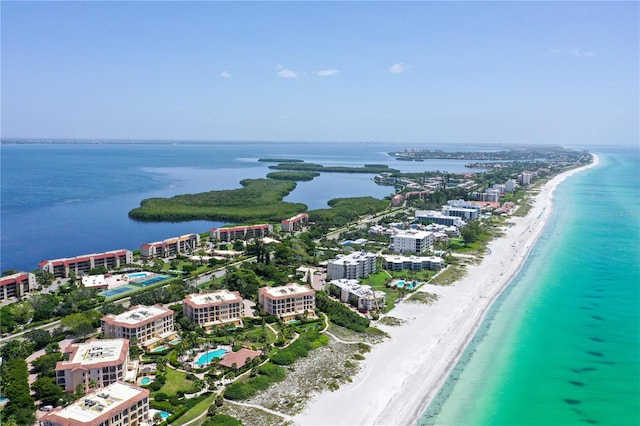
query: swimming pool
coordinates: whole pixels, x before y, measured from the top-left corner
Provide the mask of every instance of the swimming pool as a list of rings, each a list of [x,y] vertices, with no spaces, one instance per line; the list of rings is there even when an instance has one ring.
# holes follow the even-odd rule
[[[399,281],[396,283],[396,287],[399,288],[404,288],[405,284],[405,281]]]
[[[140,272],[138,273],[131,273],[127,275],[129,279],[134,279],[143,278],[148,276],[152,274],[148,272]]]
[[[146,385],[150,384],[153,380],[151,378],[147,377],[143,377],[142,379],[141,377],[140,384],[142,385]]]
[[[229,351],[226,349],[218,349],[214,351],[210,351],[200,356],[199,358],[193,363],[199,367],[211,362],[211,361],[215,358],[223,359],[221,358]]]
[[[162,345],[153,349],[151,352],[154,353],[163,351],[169,348],[167,345]]]

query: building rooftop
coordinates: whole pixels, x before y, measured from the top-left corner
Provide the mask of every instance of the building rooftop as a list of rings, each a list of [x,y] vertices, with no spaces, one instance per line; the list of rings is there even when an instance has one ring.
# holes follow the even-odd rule
[[[172,312],[171,310],[158,306],[137,306],[132,309],[118,315],[113,315],[107,316],[112,320],[111,322],[119,323],[123,325],[133,325],[138,324],[152,318],[167,314],[168,312]]]
[[[309,287],[300,285],[295,283],[290,283],[286,285],[278,287],[263,287],[259,290],[264,293],[265,293],[271,297],[279,297],[296,295],[301,294],[305,294],[313,291]]]
[[[69,360],[62,364],[81,364],[83,365],[96,363],[111,362],[121,359],[122,351],[128,351],[128,346],[126,339],[97,339],[83,343],[71,345],[72,352]]]
[[[198,305],[202,305],[204,306],[217,303],[232,302],[241,302],[242,300],[238,292],[233,292],[224,289],[209,293],[191,294],[186,296],[185,300],[193,306]]]
[[[134,385],[121,382],[117,382],[77,400],[70,405],[64,408],[50,412],[45,417],[49,417],[54,423],[62,423],[58,420],[66,420],[63,424],[87,424],[95,420],[109,412],[128,407],[133,399],[137,397],[141,399],[148,395],[149,391]]]

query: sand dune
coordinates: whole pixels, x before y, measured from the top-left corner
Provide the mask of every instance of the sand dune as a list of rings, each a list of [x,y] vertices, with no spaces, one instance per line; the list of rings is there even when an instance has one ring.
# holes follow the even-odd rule
[[[511,218],[513,225],[506,230],[506,235],[490,243],[491,254],[486,255],[480,264],[467,267],[468,273],[463,279],[448,287],[427,285],[419,290],[439,294],[438,301],[430,305],[415,303],[400,303],[389,315],[407,321],[401,327],[381,327],[392,337],[385,342],[375,346],[364,362],[363,368],[351,384],[333,392],[325,392],[316,396],[305,411],[294,418],[295,423],[301,425],[406,425],[415,424],[446,379],[480,324],[491,305],[518,272],[532,247],[542,231],[551,213],[553,193],[558,184],[570,175],[599,164],[596,155],[591,165],[563,173],[549,180],[535,197],[532,208],[525,218]]]

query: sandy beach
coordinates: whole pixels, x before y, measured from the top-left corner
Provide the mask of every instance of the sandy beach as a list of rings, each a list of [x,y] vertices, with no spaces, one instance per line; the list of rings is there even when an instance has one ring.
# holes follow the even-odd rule
[[[490,251],[479,264],[467,266],[467,276],[450,286],[425,285],[419,290],[437,294],[439,299],[431,305],[416,303],[400,303],[388,315],[404,320],[404,325],[397,327],[378,326],[392,337],[375,346],[364,362],[363,368],[351,384],[336,391],[319,394],[310,402],[307,409],[293,419],[297,425],[406,425],[415,424],[446,379],[493,303],[518,272],[543,229],[551,213],[554,189],[567,177],[598,164],[599,158],[593,154],[594,160],[590,165],[562,173],[546,183],[532,201],[532,207],[526,217],[514,217],[509,220],[513,225],[506,229],[505,235],[489,244]]]

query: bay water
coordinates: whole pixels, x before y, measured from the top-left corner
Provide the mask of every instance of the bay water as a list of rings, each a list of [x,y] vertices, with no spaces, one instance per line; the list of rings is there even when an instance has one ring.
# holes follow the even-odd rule
[[[423,425],[589,425],[639,425],[640,420],[640,159],[637,149],[608,149],[600,153],[600,165],[569,177],[556,189],[552,216],[522,270],[496,303],[447,381],[418,424]]]
[[[441,170],[451,172],[474,171],[465,167],[466,160],[426,160],[422,162],[398,161],[387,153],[414,147],[401,144],[369,143],[345,143],[221,142],[211,143],[151,141],[37,141],[3,140],[0,146],[0,197],[1,205],[0,228],[0,269],[35,270],[39,261],[119,249],[137,249],[142,244],[194,232],[202,233],[226,223],[213,221],[165,222],[140,222],[129,219],[127,213],[146,198],[238,188],[242,179],[266,177],[271,163],[257,162],[261,158],[299,159],[328,166],[349,166],[360,167],[366,164],[385,164],[402,171]],[[304,203],[311,209],[327,208],[329,199],[359,196],[383,198],[392,194],[394,188],[376,185],[369,174],[324,173],[310,182],[299,182],[294,190],[284,201]],[[491,150],[499,147],[481,146],[429,146],[446,150]]]

